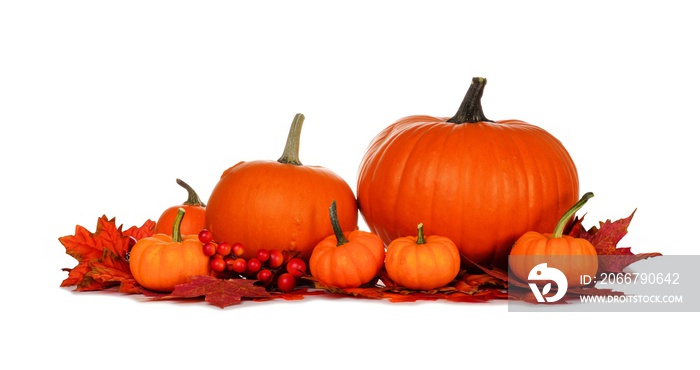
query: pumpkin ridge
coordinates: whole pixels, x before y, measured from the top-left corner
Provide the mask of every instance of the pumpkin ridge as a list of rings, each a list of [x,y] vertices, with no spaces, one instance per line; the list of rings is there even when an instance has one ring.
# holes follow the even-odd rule
[[[427,253],[429,257],[421,256],[421,263],[418,269],[419,273],[418,276],[419,282],[421,282],[432,278],[429,272],[436,271],[439,267],[439,259],[434,249],[434,245],[432,242],[429,244],[425,244],[421,245],[417,244],[413,246],[414,250],[414,254],[419,252],[418,248],[425,249],[425,252],[419,251],[423,253]]]
[[[445,209],[439,209],[433,206],[435,200],[443,197],[449,192],[442,188],[442,184],[433,180],[432,187],[432,194],[429,196],[423,196],[422,203],[422,209],[429,212],[421,217],[421,221],[424,225],[436,225],[444,216],[439,213],[444,213]],[[456,168],[463,168],[463,163],[465,159],[461,156],[454,157],[450,156],[439,155],[435,164],[435,171],[438,176],[445,171],[445,166],[449,170],[454,167],[457,161]],[[454,124],[449,126],[449,130],[445,130],[448,134],[442,135],[443,139],[439,146],[441,152],[450,147],[450,141],[456,141],[461,142],[464,135],[463,133],[465,126]],[[464,206],[463,192],[453,192],[447,196],[452,198],[450,202],[453,207]],[[460,224],[458,233],[463,233],[462,228]],[[461,177],[466,171],[458,171]],[[431,232],[432,226],[429,226],[427,232]],[[435,212],[438,212],[438,216],[436,216]],[[460,179],[455,180],[460,182]]]
[[[400,261],[404,261],[404,266],[409,266],[407,269],[403,269],[401,276],[402,276],[402,280],[408,281],[410,285],[415,285],[420,281],[418,276],[419,272],[415,267],[417,265],[416,260],[416,254],[414,248],[404,247],[399,255]]]
[[[346,282],[350,282],[353,286],[356,285],[361,285],[361,283],[364,279],[364,276],[361,276],[360,272],[356,266],[363,266],[367,261],[363,259],[358,259],[357,256],[360,252],[351,251],[346,248],[343,252],[346,256],[347,264],[353,266],[353,268],[346,270],[346,274],[350,269],[351,273],[351,276],[345,276]],[[361,243],[363,249],[368,250],[364,243]]]
[[[401,152],[406,153],[405,160],[393,161],[402,165],[400,170],[396,169],[394,172],[399,173],[398,179],[407,179],[406,171],[415,168],[416,163],[421,163],[421,158],[411,159],[418,155],[416,149],[429,132],[435,129],[436,125],[431,125],[427,130],[416,130],[414,129],[410,131],[411,135],[408,137],[404,137],[401,147]],[[393,230],[400,230],[398,234],[402,234],[406,231],[402,231],[399,224],[402,214],[411,215],[415,214],[415,210],[402,210],[403,203],[397,200],[399,194],[405,193],[412,193],[416,191],[415,186],[408,181],[403,181],[399,180],[397,189],[392,196],[390,208],[393,213],[399,215],[399,217],[393,217],[394,221]],[[405,235],[396,235],[391,238],[399,237]],[[410,163],[414,166],[409,166]],[[407,138],[409,142],[406,142]]]
[[[517,140],[513,134],[517,132],[515,128],[521,131],[526,131],[529,125],[517,120],[518,126],[504,126],[505,136],[510,143],[513,150],[513,155],[517,157],[517,161],[512,162],[514,167],[512,171],[517,173],[512,178],[526,178],[527,180],[516,185],[519,191],[516,200],[525,199],[531,200],[528,204],[517,205],[526,211],[522,213],[525,219],[512,229],[522,230],[521,232],[527,231],[527,225],[532,225],[533,221],[533,214],[529,211],[534,205],[532,203],[533,199],[542,199],[540,187],[534,186],[532,177],[528,176],[528,171],[525,164],[537,163],[536,156],[528,143],[523,143],[523,140]],[[502,253],[501,249],[505,249],[510,250],[517,237],[514,235],[511,245],[497,248],[493,250],[493,259],[497,253]],[[538,184],[543,183],[543,178],[540,166],[533,171],[539,179],[533,181]]]
[[[321,263],[318,267],[318,271],[314,273],[318,276],[328,276],[328,271],[332,271],[331,260],[334,258],[326,256],[329,254],[333,255],[333,250],[326,245],[322,245],[320,250],[315,253],[318,253],[318,259],[320,259]]]
[[[368,264],[372,264],[374,266],[384,266],[384,258],[380,258],[375,252],[368,244],[362,243],[363,253],[357,253],[353,254],[353,259],[355,264],[360,263],[360,265]],[[359,281],[370,280],[380,272],[376,268],[375,271],[374,276],[359,276],[361,271],[357,271]],[[356,255],[366,256],[370,257],[363,257],[361,261],[357,259]],[[381,260],[381,263],[378,261]]]
[[[344,273],[339,276],[333,273],[333,280],[336,281],[336,285],[342,287],[354,283],[351,278],[348,277],[347,274],[349,270],[353,271],[354,276],[352,277],[356,278],[356,273],[354,268],[349,268],[350,264],[349,256],[350,254],[348,248],[344,248],[343,249],[341,245],[340,249],[335,250],[333,254],[336,254],[333,259],[334,265],[333,271],[343,271]],[[342,258],[338,258],[339,254]]]

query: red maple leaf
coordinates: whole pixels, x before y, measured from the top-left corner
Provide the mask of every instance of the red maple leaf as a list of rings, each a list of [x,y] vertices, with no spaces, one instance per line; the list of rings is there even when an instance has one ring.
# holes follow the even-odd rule
[[[61,283],[61,287],[76,286],[76,291],[89,291],[107,289],[119,285],[119,291],[127,293],[138,293],[137,285],[130,271],[126,256],[129,250],[130,242],[130,237],[137,239],[153,235],[155,228],[155,221],[148,220],[140,227],[132,227],[123,232],[122,225],[116,226],[115,218],[109,219],[104,215],[98,219],[95,233],[77,224],[74,235],[60,237],[59,240],[65,248],[67,253],[78,261],[78,265],[73,268],[64,268],[70,275]]]
[[[143,294],[153,300],[184,299],[199,298],[204,297],[205,301],[222,309],[229,306],[239,304],[245,299],[254,299],[271,297],[270,293],[263,287],[255,285],[256,280],[240,279],[222,279],[212,276],[200,275],[188,277],[188,282],[182,284],[176,285],[173,292],[164,294],[150,291],[140,288]]]
[[[650,253],[634,254],[629,247],[622,248],[618,247],[619,242],[627,233],[628,228],[636,211],[635,209],[629,217],[612,222],[609,219],[604,222],[600,222],[600,227],[593,226],[588,231],[581,227],[579,237],[588,240],[595,248],[599,257],[599,266],[598,273],[607,272],[622,272],[624,268],[637,261],[656,256],[661,256],[661,253],[654,252]],[[616,256],[609,258],[604,256]]]

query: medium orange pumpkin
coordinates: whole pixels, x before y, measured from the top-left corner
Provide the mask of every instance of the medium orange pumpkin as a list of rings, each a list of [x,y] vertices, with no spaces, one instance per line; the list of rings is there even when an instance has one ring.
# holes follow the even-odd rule
[[[417,290],[429,290],[443,287],[452,281],[459,273],[461,262],[459,250],[452,240],[443,236],[433,235],[425,237],[423,223],[418,225],[417,236],[408,236],[395,239],[387,247],[386,253],[385,268],[388,275],[394,283],[407,288]]]
[[[598,267],[598,258],[596,248],[586,239],[563,235],[564,228],[576,212],[592,197],[593,193],[588,192],[562,216],[552,233],[542,233],[531,231],[524,234],[516,241],[510,253],[509,264],[511,273],[526,282],[531,270],[536,266],[542,263],[547,263],[548,267],[558,268],[567,278],[568,286],[583,286],[581,275],[596,276]]]
[[[355,288],[367,283],[378,275],[384,264],[385,251],[383,242],[376,234],[359,230],[354,230],[348,233],[343,232],[338,219],[336,203],[334,199],[330,208],[330,218],[334,234],[327,237],[314,247],[309,264],[311,275],[325,285],[341,288]]]
[[[338,175],[325,167],[303,165],[298,158],[301,129],[305,116],[297,113],[292,123],[283,154],[278,161],[259,160],[238,163],[225,171],[211,193],[206,210],[206,228],[213,233],[215,240],[243,243],[245,247],[245,259],[253,257],[259,248],[298,251],[302,259],[308,260],[314,247],[322,240],[333,232],[326,213],[318,210],[326,209],[334,198],[338,203],[341,226],[347,231],[357,228],[358,213],[356,199],[350,186]]]
[[[176,179],[177,184],[186,189],[188,193],[188,198],[182,205],[174,206],[167,208],[160,216],[156,224],[155,233],[161,233],[171,235],[173,224],[180,208],[184,209],[186,213],[182,221],[180,229],[181,234],[185,235],[196,234],[200,232],[204,227],[205,223],[205,214],[206,204],[202,202],[198,195],[192,187],[180,179]]]
[[[527,230],[546,231],[567,208],[578,199],[579,185],[576,167],[569,154],[560,141],[541,128],[518,120],[491,121],[484,116],[480,100],[487,80],[475,77],[456,115],[450,119],[427,116],[410,116],[399,120],[379,133],[370,144],[360,164],[357,183],[359,209],[369,228],[388,244],[395,238],[414,234],[416,224],[424,222],[426,234],[445,236],[454,241],[463,256],[470,261],[506,267],[508,254],[515,240]]]
[[[129,262],[131,272],[135,280],[142,286],[150,290],[168,292],[172,291],[176,285],[187,282],[188,276],[203,275],[210,275],[210,258],[203,253],[202,246],[197,234],[186,235],[183,237],[180,231],[180,226],[186,211],[181,207],[178,211],[171,230],[172,236],[167,234],[159,233],[152,236],[140,239],[134,245],[130,253]]]

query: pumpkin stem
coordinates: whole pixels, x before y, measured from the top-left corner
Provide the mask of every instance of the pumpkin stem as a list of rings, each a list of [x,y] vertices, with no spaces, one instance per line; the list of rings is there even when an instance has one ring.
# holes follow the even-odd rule
[[[180,179],[179,178],[175,180],[179,185],[186,189],[188,193],[188,197],[186,201],[182,204],[184,205],[188,205],[205,207],[206,205],[201,200],[198,195],[193,188],[186,183]]]
[[[418,226],[418,232],[417,237],[416,244],[424,244],[426,243],[424,235],[423,224],[424,223],[419,223]]]
[[[181,235],[180,228],[185,212],[184,208],[178,208],[178,212],[175,218],[173,225],[172,236],[172,240],[179,243],[183,240]]]
[[[468,123],[485,122],[483,121],[493,122],[485,117],[481,104],[481,99],[486,83],[486,79],[481,77],[474,77],[468,90],[456,114],[446,122],[458,124]]]
[[[336,201],[333,199],[330,209],[330,218],[332,227],[337,240],[337,245],[338,247],[349,242],[341,229],[338,218],[337,211]]]
[[[564,214],[557,224],[552,235],[552,238],[561,238],[563,234],[563,230],[568,222],[574,215],[588,200],[594,196],[593,192],[588,192],[583,195],[581,199]]]
[[[300,138],[302,125],[305,118],[303,114],[297,113],[294,118],[290,128],[283,154],[278,160],[279,163],[296,165],[301,166],[302,164],[299,159]]]

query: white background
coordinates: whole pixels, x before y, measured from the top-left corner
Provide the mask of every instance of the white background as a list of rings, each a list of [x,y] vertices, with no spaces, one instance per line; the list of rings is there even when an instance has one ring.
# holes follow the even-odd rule
[[[482,102],[487,118],[497,120],[517,118],[544,128],[561,140],[577,163],[582,190],[597,194],[584,208],[588,228],[600,220],[624,218],[638,209],[622,245],[639,252],[697,254],[696,228],[698,135],[698,21],[688,1],[591,1],[570,6],[558,2],[394,1],[321,2],[153,1],[7,1],[0,4],[0,103],[2,179],[2,301],[0,363],[18,362],[24,369],[49,360],[53,365],[100,368],[151,365],[222,367],[293,367],[356,368],[382,364],[469,368],[478,364],[499,368],[509,364],[619,365],[652,367],[679,363],[697,349],[692,334],[699,329],[697,313],[683,314],[524,314],[508,313],[504,302],[479,305],[439,303],[400,304],[346,299],[308,299],[298,302],[251,303],[223,310],[201,303],[145,302],[139,297],[108,293],[75,293],[58,285],[68,275],[60,269],[76,265],[57,240],[72,233],[77,223],[92,230],[103,214],[128,227],[158,217],[162,210],[185,200],[186,193],[174,183],[178,176],[194,187],[205,201],[222,171],[241,160],[278,159],[294,113],[306,114],[300,156],[303,163],[331,168],[355,188],[356,173],[365,148],[379,131],[401,117],[416,114],[447,116],[454,114],[473,76],[489,79]]]

